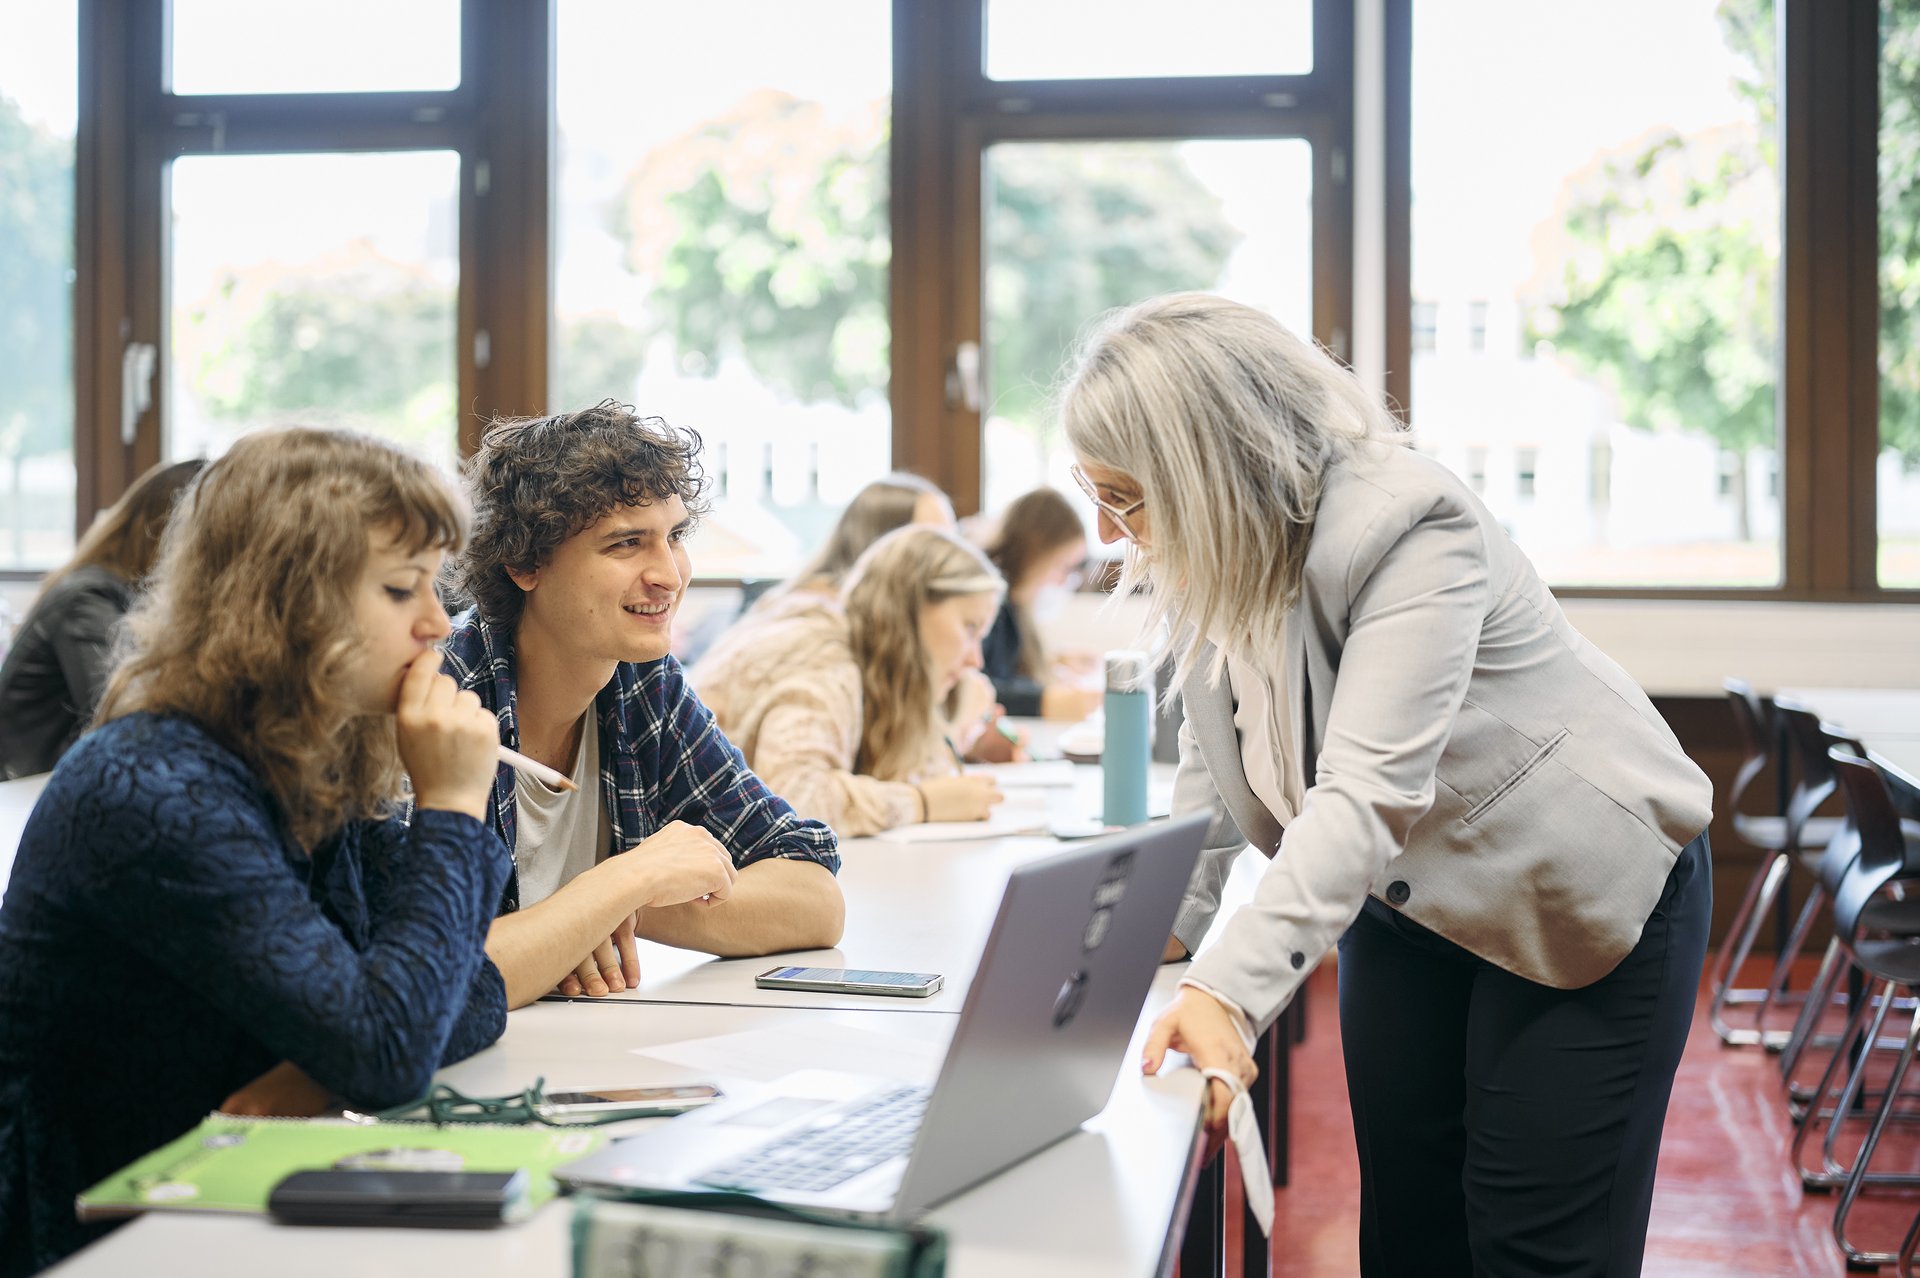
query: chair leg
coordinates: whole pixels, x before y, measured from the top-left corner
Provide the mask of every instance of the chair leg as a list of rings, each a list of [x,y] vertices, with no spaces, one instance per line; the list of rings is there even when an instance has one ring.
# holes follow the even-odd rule
[[[1916,1251],[1920,1249],[1920,1213],[1916,1213],[1915,1218],[1902,1243],[1898,1258],[1898,1266],[1897,1273],[1903,1278],[1915,1278],[1914,1264]]]
[[[1830,1188],[1840,1181],[1828,1170],[1809,1171],[1802,1152],[1818,1120],[1820,1101],[1831,1094],[1836,1077],[1847,1059],[1852,1045],[1859,1037],[1873,1000],[1863,996],[1851,1010],[1840,1042],[1824,1069],[1804,1119],[1796,1127],[1790,1146],[1790,1157],[1793,1168],[1807,1188]],[[1836,1126],[1846,1109],[1836,1106],[1828,1127]]]
[[[1830,942],[1795,1024],[1781,1053],[1780,1072],[1788,1092],[1790,1107],[1807,1101],[1814,1093],[1793,1083],[1794,1073],[1809,1044],[1814,1040],[1819,1023],[1843,974],[1844,962],[1841,946],[1836,938]]]
[[[1896,1252],[1866,1252],[1855,1247],[1846,1234],[1847,1218],[1866,1180],[1869,1162],[1896,1105],[1905,1076],[1920,1042],[1920,1010],[1916,1010],[1910,1024],[1905,1043],[1896,1061],[1886,1092],[1860,1149],[1836,1210],[1832,1231],[1850,1266],[1897,1263],[1901,1256]],[[1891,1002],[1895,987],[1889,982],[1887,1002]]]
[[[1754,1018],[1754,1027],[1763,1046],[1770,1050],[1781,1050],[1792,1035],[1790,1030],[1768,1030],[1767,1025],[1769,1012],[1781,1000],[1780,996],[1789,983],[1791,965],[1797,958],[1825,897],[1824,889],[1816,879],[1764,986],[1764,994],[1757,1007]]]
[[[1829,1184],[1842,1183],[1850,1174],[1852,1168],[1839,1164],[1835,1154],[1841,1128],[1846,1116],[1854,1112],[1859,1104],[1870,1059],[1871,1046],[1863,1046],[1835,1103],[1834,1115],[1823,1140],[1822,1157],[1824,1172]],[[1885,985],[1873,1013],[1870,1027],[1863,1042],[1870,1045],[1876,1041],[1891,1007],[1896,987],[1890,980]],[[1850,1038],[1837,1049],[1837,1054],[1844,1056],[1853,1052],[1856,1039]]]
[[[1709,972],[1711,993],[1717,998],[1727,987],[1733,978],[1732,956],[1737,937],[1743,935],[1749,920],[1756,912],[1756,904],[1764,882],[1773,871],[1773,860],[1756,866],[1738,906],[1730,921],[1721,946],[1714,956]],[[1777,859],[1780,854],[1776,852],[1772,855]]]
[[[1758,1030],[1733,1028],[1726,1022],[1725,1012],[1730,1003],[1756,1001],[1765,997],[1764,992],[1755,990],[1736,991],[1730,984],[1747,960],[1771,906],[1785,879],[1790,863],[1786,854],[1775,854],[1758,884],[1758,892],[1738,933],[1730,932],[1727,943],[1733,943],[1731,958],[1726,962],[1723,982],[1715,994],[1710,1010],[1710,1023],[1723,1042],[1729,1045],[1741,1045],[1760,1042]]]

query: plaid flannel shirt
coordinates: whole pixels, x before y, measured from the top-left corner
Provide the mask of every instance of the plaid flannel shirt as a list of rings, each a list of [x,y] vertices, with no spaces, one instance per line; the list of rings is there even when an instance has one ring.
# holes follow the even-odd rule
[[[821,822],[799,818],[785,801],[768,790],[687,685],[678,661],[670,656],[649,664],[621,663],[594,701],[601,732],[600,793],[609,810],[612,837],[608,855],[624,851],[675,820],[702,826],[729,850],[737,868],[774,858],[814,861],[837,873],[840,864],[836,834]],[[472,690],[499,719],[501,742],[519,749],[512,639],[470,608],[456,617],[444,653],[443,668],[463,689]],[[516,813],[514,772],[503,762],[497,772],[486,820],[510,850],[515,847]],[[506,886],[500,913],[520,907],[517,870]]]

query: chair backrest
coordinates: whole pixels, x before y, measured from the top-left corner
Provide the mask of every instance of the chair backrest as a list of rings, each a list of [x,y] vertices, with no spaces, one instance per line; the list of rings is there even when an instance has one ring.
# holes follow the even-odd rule
[[[1729,677],[1723,681],[1746,755],[1736,773],[1726,805],[1727,812],[1738,812],[1744,796],[1756,778],[1772,772],[1773,750],[1773,729],[1767,704],[1745,680]]]
[[[1836,896],[1841,881],[1858,858],[1861,841],[1859,829],[1854,820],[1852,804],[1848,804],[1841,822],[1822,853],[1818,868],[1819,881],[1830,897]],[[1839,788],[1838,766],[1832,760],[1837,757],[1865,759],[1867,755],[1864,745],[1833,725],[1822,723],[1820,729],[1824,742],[1820,763],[1833,780],[1835,787]]]
[[[1828,753],[1836,746],[1843,746],[1864,759],[1865,750],[1843,732],[1823,723],[1814,712],[1789,701],[1777,700],[1773,706],[1778,720],[1786,727],[1788,739],[1793,742],[1800,762],[1799,779],[1789,797],[1785,812],[1789,846],[1798,846],[1806,822],[1834,793],[1839,785]]]
[[[1828,752],[1847,806],[1846,824],[1858,834],[1859,854],[1834,893],[1834,918],[1836,931],[1850,946],[1858,934],[1862,910],[1893,878],[1920,875],[1920,864],[1908,865],[1906,842],[1890,792],[1877,769],[1864,758],[1853,755],[1844,747],[1837,747]]]

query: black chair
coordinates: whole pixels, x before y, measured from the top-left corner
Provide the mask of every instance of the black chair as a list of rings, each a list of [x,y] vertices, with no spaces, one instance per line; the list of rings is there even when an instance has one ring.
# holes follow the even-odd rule
[[[1877,1000],[1859,999],[1815,1096],[1825,1097],[1842,1062],[1847,1061],[1870,1006],[1873,1010],[1865,1041],[1875,1042],[1900,991],[1920,989],[1920,897],[1906,893],[1920,886],[1920,839],[1904,829],[1885,783],[1871,763],[1838,747],[1829,754],[1847,802],[1847,821],[1857,839],[1857,854],[1832,893],[1835,933],[1848,957],[1882,988]],[[1904,1083],[1920,1041],[1920,1008],[1918,1004],[1852,1167],[1841,1169],[1832,1156],[1838,1133],[1863,1092],[1869,1054],[1860,1052],[1834,1105],[1825,1140],[1826,1172],[1844,1171],[1844,1182],[1832,1229],[1850,1268],[1896,1263],[1901,1253],[1862,1250],[1847,1236],[1847,1221],[1865,1185],[1920,1185],[1920,1175],[1869,1172],[1870,1162],[1900,1101]],[[1796,1162],[1818,1107],[1811,1108],[1792,1145]]]
[[[1729,1008],[1738,1004],[1758,1005],[1761,1018],[1777,999],[1773,980],[1761,987],[1737,987],[1732,984],[1751,953],[1768,914],[1786,882],[1790,867],[1804,849],[1815,849],[1805,857],[1810,866],[1840,826],[1838,819],[1811,815],[1834,790],[1826,765],[1802,763],[1801,776],[1780,814],[1744,812],[1744,803],[1757,781],[1782,775],[1775,751],[1776,727],[1768,703],[1741,680],[1730,678],[1723,682],[1746,752],[1726,802],[1736,836],[1763,853],[1717,953],[1710,975],[1710,1023],[1723,1042],[1732,1045],[1755,1043],[1786,1044],[1790,1034],[1783,1030],[1769,1035],[1759,1017],[1752,1027],[1735,1027],[1726,1020]],[[1810,773],[1826,783],[1825,792],[1810,790]]]
[[[1841,729],[1823,723],[1814,712],[1786,701],[1775,701],[1775,713],[1801,762],[1801,782],[1792,791],[1785,819],[1788,830],[1797,830],[1795,858],[1811,877],[1811,885],[1802,908],[1781,947],[1754,1014],[1754,1026],[1765,1046],[1777,1049],[1791,1041],[1793,1031],[1769,1031],[1767,1018],[1774,1004],[1800,1000],[1781,997],[1789,990],[1790,972],[1845,865],[1833,866],[1836,873],[1831,883],[1821,872],[1830,845],[1843,827],[1844,819],[1818,818],[1812,815],[1835,794],[1839,784],[1829,754],[1837,746],[1853,757],[1866,758],[1866,748]]]

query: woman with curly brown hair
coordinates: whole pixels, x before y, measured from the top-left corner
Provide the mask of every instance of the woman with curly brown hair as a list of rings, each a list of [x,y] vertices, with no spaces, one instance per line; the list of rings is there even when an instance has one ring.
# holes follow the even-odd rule
[[[720,724],[762,777],[800,811],[850,838],[917,821],[983,820],[1001,796],[991,778],[957,773],[946,731],[956,689],[981,663],[980,642],[997,611],[1004,583],[980,551],[945,530],[914,525],[885,535],[864,553],[848,573],[838,601],[795,606],[769,623],[728,634],[689,676]]]
[[[493,718],[438,671],[448,620],[432,588],[445,553],[463,540],[468,516],[455,493],[427,466],[373,439],[297,428],[245,436],[200,476],[167,533],[151,591],[128,618],[129,653],[106,691],[97,726],[59,764],[27,823],[0,916],[0,1272],[21,1274],[52,1263],[103,1231],[74,1222],[76,1193],[227,1103],[259,1110],[259,1092],[290,1076],[375,1108],[423,1094],[436,1067],[489,1045],[505,1027],[505,991],[482,946],[510,859],[481,822],[498,751]],[[410,827],[395,817],[408,779],[415,810]]]

